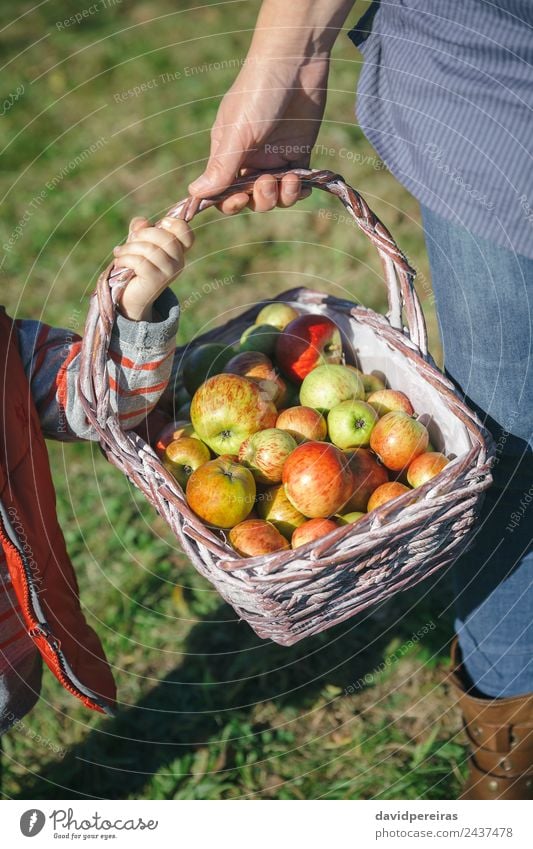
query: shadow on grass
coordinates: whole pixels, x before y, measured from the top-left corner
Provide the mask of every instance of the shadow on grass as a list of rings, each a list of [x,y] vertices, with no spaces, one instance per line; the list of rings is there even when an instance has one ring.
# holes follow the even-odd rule
[[[185,659],[133,706],[122,710],[116,718],[94,730],[61,761],[45,766],[40,775],[28,783],[18,798],[41,799],[94,797],[108,799],[140,795],[152,775],[171,766],[175,760],[216,740],[229,721],[237,729],[239,720],[249,730],[251,708],[257,703],[272,701],[279,710],[292,707],[302,712],[311,707],[320,691],[329,684],[344,690],[378,669],[386,656],[387,647],[393,639],[407,641],[425,623],[434,622],[436,627],[424,636],[421,643],[429,655],[442,655],[451,636],[451,616],[445,610],[450,602],[447,581],[440,576],[428,597],[429,582],[394,598],[392,609],[384,609],[372,616],[364,614],[322,634],[289,648],[259,640],[244,622],[229,621],[219,628],[202,621],[191,629],[183,649]],[[221,604],[211,619],[227,617],[229,608]],[[176,790],[184,776],[175,774]],[[265,729],[251,725],[253,734]]]

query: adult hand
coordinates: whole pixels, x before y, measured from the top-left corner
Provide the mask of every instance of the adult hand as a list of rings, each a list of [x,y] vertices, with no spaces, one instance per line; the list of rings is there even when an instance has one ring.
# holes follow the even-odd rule
[[[211,147],[209,161],[203,174],[189,186],[190,194],[199,197],[212,196],[227,188],[237,176],[264,170],[283,167],[308,167],[323,115],[326,98],[329,58],[321,56],[298,60],[288,59],[284,60],[250,57],[231,88],[221,102],[211,134]],[[265,174],[256,180],[252,198],[240,191],[218,204],[220,210],[227,214],[235,214],[247,206],[256,211],[265,212],[276,206],[289,207],[301,197],[309,194],[309,189],[301,193],[300,181],[296,175],[288,175],[280,181],[271,175]]]

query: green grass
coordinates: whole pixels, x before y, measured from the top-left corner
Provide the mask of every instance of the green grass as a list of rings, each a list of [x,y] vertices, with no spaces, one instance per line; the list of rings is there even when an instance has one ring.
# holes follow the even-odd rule
[[[118,680],[121,708],[118,719],[107,721],[78,706],[47,672],[41,701],[19,728],[4,737],[2,794],[11,798],[344,798],[455,798],[464,757],[457,714],[449,713],[442,683],[452,622],[446,578],[395,598],[386,616],[362,616],[288,650],[259,640],[196,572],[178,549],[168,529],[119,472],[107,465],[95,445],[49,445],[59,513],[80,582],[85,613],[102,637]],[[155,218],[186,193],[187,182],[199,173],[208,151],[209,130],[219,99],[234,78],[236,61],[244,56],[257,3],[209,3],[188,13],[193,4],[158,0],[117,5],[61,31],[55,23],[73,13],[70,2],[45,3],[17,20],[30,6],[16,1],[2,11],[0,42],[5,98],[23,84],[24,92],[1,119],[1,193],[0,244],[5,244],[24,215],[29,219],[2,264],[4,299],[10,313],[71,327],[81,320],[97,276],[135,213]],[[182,301],[214,278],[232,281],[184,312],[179,332],[180,343],[262,296],[301,284],[347,295],[376,310],[385,310],[385,294],[376,253],[353,225],[326,219],[319,210],[336,208],[334,201],[318,192],[293,210],[223,219],[212,211],[195,220],[196,240],[189,267],[175,286]],[[420,288],[433,351],[439,355],[435,317],[427,281],[429,275],[416,203],[376,161],[353,116],[354,89],[361,58],[343,35],[335,48],[328,105],[318,144],[335,152],[315,156],[312,165],[338,171],[361,191],[421,273]],[[387,662],[418,628],[431,620],[437,627],[396,662]],[[174,75],[138,96],[117,103],[115,95],[163,75]],[[344,690],[367,675],[368,683],[349,696]]]

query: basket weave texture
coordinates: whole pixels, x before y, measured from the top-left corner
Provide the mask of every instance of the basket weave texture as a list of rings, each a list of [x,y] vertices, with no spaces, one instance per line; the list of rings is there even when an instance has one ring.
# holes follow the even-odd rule
[[[384,226],[374,215],[362,197],[333,172],[295,169],[305,185],[337,195],[362,231],[376,247],[381,258],[388,295],[389,309],[386,317],[342,299],[306,289],[291,290],[277,297],[303,311],[327,314],[340,326],[347,358],[367,371],[382,370],[392,386],[404,390],[428,427],[433,445],[454,458],[434,479],[371,512],[354,525],[343,526],[323,538],[299,548],[254,558],[242,558],[188,508],[182,489],[144,440],[132,431],[124,431],[110,406],[107,354],[119,295],[132,276],[131,270],[116,271],[112,263],[100,276],[89,310],[83,343],[79,390],[88,419],[96,430],[104,453],[139,488],[171,528],[191,562],[259,636],[287,646],[323,630],[415,584],[452,562],[465,547],[480,509],[483,492],[491,483],[490,468],[494,452],[492,440],[473,412],[459,398],[452,385],[434,365],[427,352],[427,336],[422,310],[413,286],[414,272]],[[193,341],[193,346],[210,341],[237,342],[243,330],[253,322],[263,303]],[[218,198],[200,201],[188,197],[169,210],[167,215],[191,220],[195,214],[236,190],[234,186]],[[239,191],[253,191],[254,176],[239,180]],[[191,345],[176,350],[179,358]],[[278,178],[289,172],[275,172]]]

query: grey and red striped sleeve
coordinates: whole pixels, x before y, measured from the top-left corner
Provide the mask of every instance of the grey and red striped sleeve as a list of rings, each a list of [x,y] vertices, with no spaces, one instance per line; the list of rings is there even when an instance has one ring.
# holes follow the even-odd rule
[[[113,331],[109,353],[109,367],[112,409],[117,412],[126,429],[135,427],[157,403],[168,382],[170,376],[179,316],[178,301],[170,289],[166,289],[154,303],[154,312],[160,320],[151,322],[133,322],[118,314]],[[28,377],[44,435],[48,438],[64,441],[82,440],[95,440],[96,436],[88,424],[82,407],[77,398],[77,380],[79,369],[81,338],[67,329],[55,328],[37,321],[21,319],[16,321],[21,357]]]

